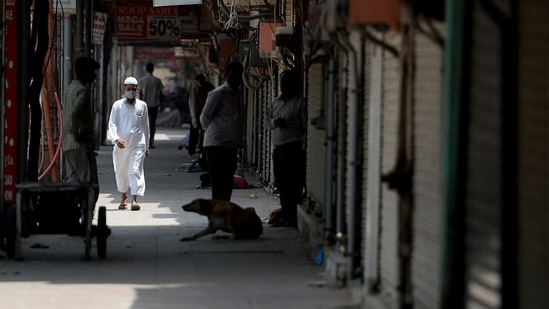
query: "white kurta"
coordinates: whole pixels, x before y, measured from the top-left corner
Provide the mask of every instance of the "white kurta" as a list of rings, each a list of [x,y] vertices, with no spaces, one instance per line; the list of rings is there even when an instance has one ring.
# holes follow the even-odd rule
[[[128,104],[126,98],[114,102],[112,107],[109,122],[109,129],[112,143],[116,145],[113,148],[113,163],[118,192],[124,193],[130,191],[131,195],[143,196],[145,192],[145,184],[144,167],[145,153],[149,148],[149,126],[147,105],[144,101],[137,99],[133,105]],[[117,146],[115,141],[120,138],[124,141],[126,147],[122,149]]]

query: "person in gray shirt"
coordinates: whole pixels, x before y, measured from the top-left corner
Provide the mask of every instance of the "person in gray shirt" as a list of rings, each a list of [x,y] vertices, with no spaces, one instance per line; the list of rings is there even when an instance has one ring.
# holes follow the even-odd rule
[[[146,63],[146,69],[147,73],[139,81],[139,98],[147,103],[147,106],[149,118],[149,131],[150,133],[149,148],[155,148],[154,140],[156,129],[156,122],[159,111],[162,107],[163,101],[163,92],[164,86],[160,79],[153,75],[154,67],[154,63]]]

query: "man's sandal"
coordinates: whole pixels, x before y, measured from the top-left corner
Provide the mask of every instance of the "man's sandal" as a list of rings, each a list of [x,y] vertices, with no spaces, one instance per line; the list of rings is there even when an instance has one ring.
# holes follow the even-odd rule
[[[132,211],[136,211],[140,210],[140,205],[136,203],[137,204],[133,204],[132,202],[131,209]]]

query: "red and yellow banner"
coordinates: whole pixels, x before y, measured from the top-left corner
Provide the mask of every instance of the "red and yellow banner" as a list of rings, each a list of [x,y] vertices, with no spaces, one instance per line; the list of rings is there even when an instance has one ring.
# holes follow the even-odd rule
[[[14,204],[16,197],[17,171],[18,143],[27,141],[18,141],[18,106],[19,66],[17,5],[15,0],[6,0],[5,5],[5,73],[6,79],[4,87],[5,91],[4,102],[5,115],[4,148],[4,203],[9,204]]]
[[[115,2],[114,6],[111,10],[111,14],[115,20],[115,34],[120,42],[136,41],[178,41],[182,39],[192,39],[196,38],[207,37],[207,33],[199,31],[200,13],[200,5],[165,6],[157,7],[153,7],[152,0],[126,1]]]

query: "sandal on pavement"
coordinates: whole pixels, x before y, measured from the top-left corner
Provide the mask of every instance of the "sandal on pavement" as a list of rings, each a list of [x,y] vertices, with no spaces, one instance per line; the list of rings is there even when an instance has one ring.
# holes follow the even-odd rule
[[[133,211],[137,211],[140,210],[140,205],[136,203],[137,204],[132,204],[131,206],[131,210]]]
[[[122,195],[122,200],[119,205],[118,209],[124,210],[127,209],[127,197],[123,196]]]

